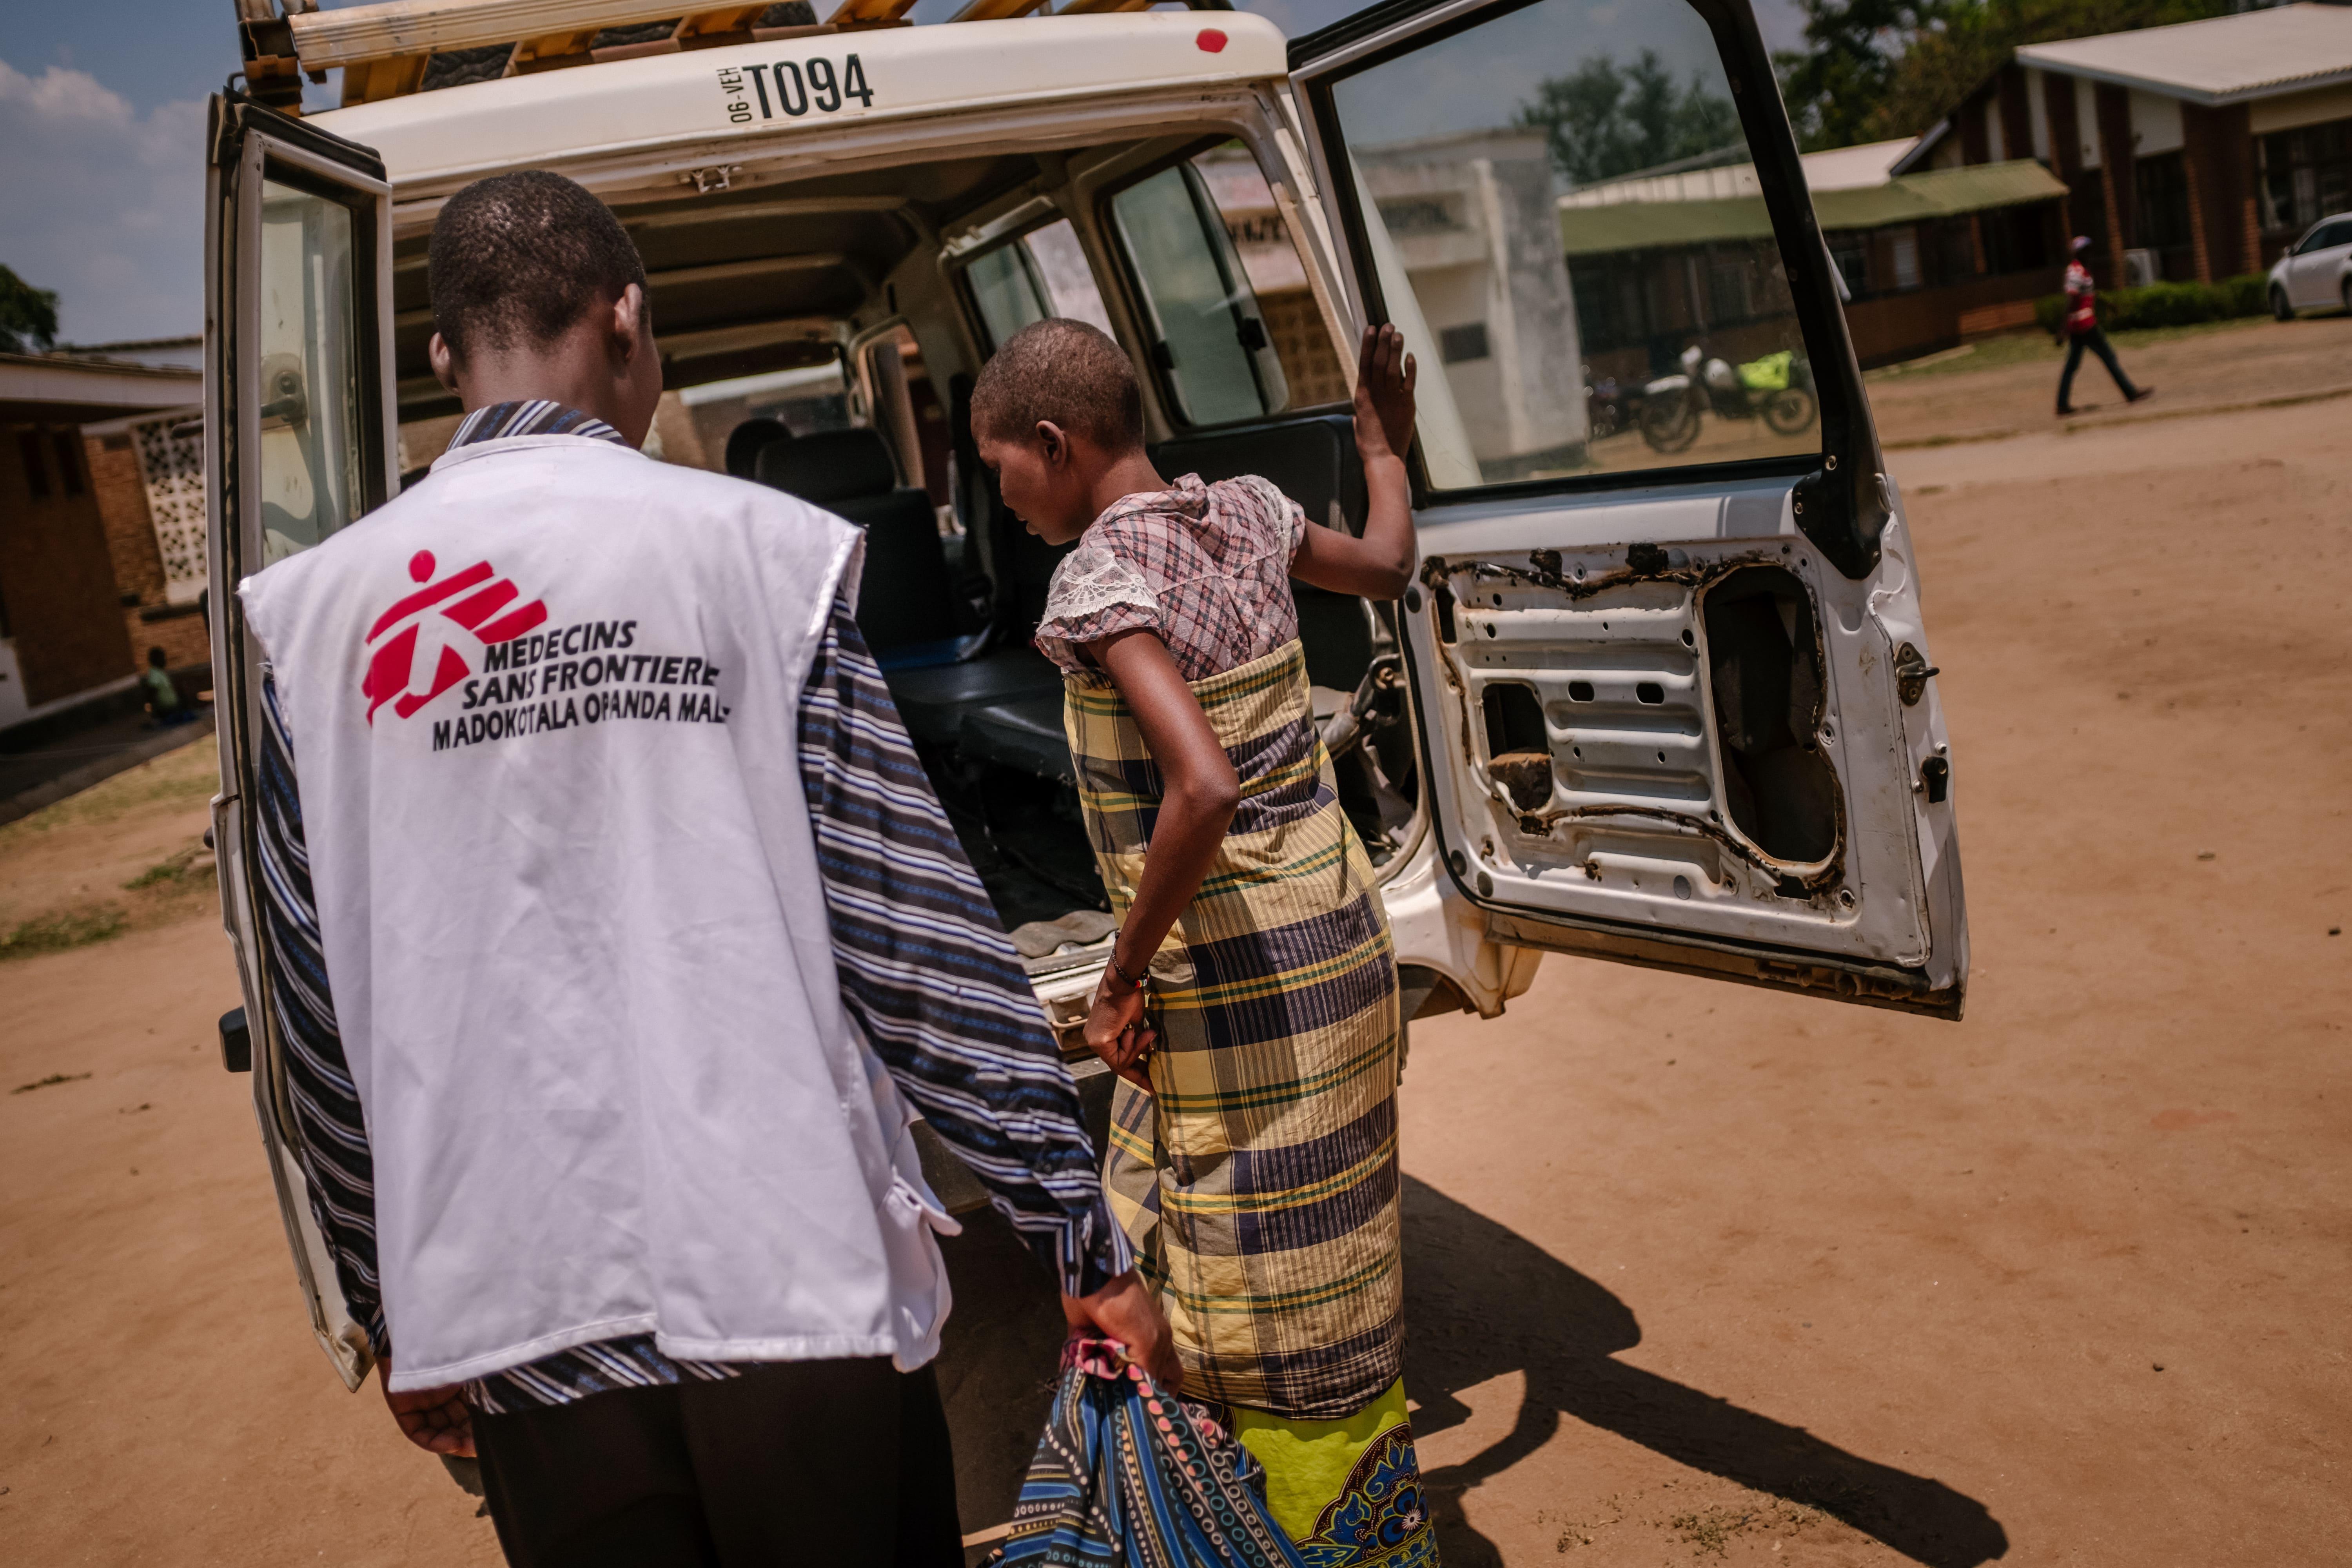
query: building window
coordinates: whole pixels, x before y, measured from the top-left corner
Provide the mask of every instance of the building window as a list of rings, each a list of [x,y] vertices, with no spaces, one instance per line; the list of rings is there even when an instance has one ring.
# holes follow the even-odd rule
[[[2160,253],[2162,276],[2181,277],[2181,264],[2193,243],[2185,168],[2181,153],[2175,152],[2137,159],[2134,175],[2137,202],[2137,245]],[[2161,257],[2161,252],[2183,252],[2179,258]]]
[[[2070,193],[2070,212],[2076,235],[2090,237],[2095,251],[2104,256],[2109,248],[2105,184],[2099,171],[2092,171],[2080,176],[2073,183]],[[2066,254],[2071,257],[2071,238],[2069,235]]]
[[[36,500],[47,499],[52,493],[45,455],[37,434],[29,430],[18,434],[17,441],[26,486],[30,498]]]
[[[1934,283],[1947,283],[1967,280],[1978,275],[1978,228],[1969,216],[1937,220],[1925,226],[1927,252],[1923,259],[1923,270]],[[1987,218],[1990,215],[1973,215]]]
[[[1592,353],[1644,346],[1651,331],[1650,272],[1660,264],[1657,252],[1647,252],[1574,258],[1570,268],[1570,279],[1583,352]]]
[[[1454,218],[1446,202],[1440,197],[1402,197],[1377,201],[1376,205],[1381,220],[1392,235],[1403,235],[1439,233],[1461,229],[1464,226]]]
[[[1860,300],[1869,291],[1868,254],[1866,237],[1857,235],[1844,234],[1831,237],[1832,258],[1851,298]]]
[[[1717,258],[1710,269],[1710,315],[1716,324],[1726,324],[1745,321],[1754,314],[1749,286],[1749,272],[1744,258]]]
[[[1491,356],[1486,323],[1479,321],[1442,329],[1438,333],[1442,362],[1448,364],[1484,360]]]
[[[80,496],[84,491],[78,435],[68,430],[55,433],[54,445],[65,495],[70,497]]]
[[[2326,216],[2352,205],[2352,119],[2268,134],[2255,139],[2263,226],[2266,232],[2301,231]]]
[[[1906,290],[1919,288],[1922,281],[1916,230],[1906,227],[1890,235],[1890,267],[1895,290]]]

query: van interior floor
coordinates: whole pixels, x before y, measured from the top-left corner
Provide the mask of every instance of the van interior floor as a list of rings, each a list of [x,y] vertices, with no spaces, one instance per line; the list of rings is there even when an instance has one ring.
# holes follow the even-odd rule
[[[1069,785],[982,764],[975,765],[924,746],[924,760],[946,811],[1003,924],[1027,959],[1045,958],[1074,939],[1088,944],[1109,931],[1108,902],[1083,826],[1076,793]],[[1092,922],[1069,922],[1060,933],[1029,932],[1024,928],[1064,921],[1077,910],[1101,913],[1102,928],[1080,939],[1078,928]],[[1044,942],[1042,952],[1027,952]]]

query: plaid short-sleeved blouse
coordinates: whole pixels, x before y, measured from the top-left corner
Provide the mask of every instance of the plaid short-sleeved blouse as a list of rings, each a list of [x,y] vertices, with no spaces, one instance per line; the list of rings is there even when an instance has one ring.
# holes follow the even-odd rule
[[[1186,681],[1201,681],[1265,656],[1297,637],[1297,609],[1287,577],[1307,523],[1302,509],[1264,478],[1245,477],[1204,485],[1197,475],[1185,475],[1164,490],[1125,496],[1096,519],[1055,572],[1036,639],[1037,647],[1066,671],[1088,669],[1079,647],[1122,631],[1149,628],[1162,638]]]

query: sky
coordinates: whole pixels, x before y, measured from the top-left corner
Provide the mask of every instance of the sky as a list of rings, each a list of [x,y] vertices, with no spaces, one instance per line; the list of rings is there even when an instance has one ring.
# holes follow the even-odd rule
[[[1596,58],[1625,62],[1654,53],[1675,82],[1699,80],[1717,98],[1728,95],[1713,36],[1696,10],[1650,0],[1542,0],[1531,5],[1338,83],[1335,104],[1349,142],[1360,148],[1456,132],[1504,129],[1510,124],[1519,105],[1536,98],[1543,79],[1568,76]]]
[[[60,342],[85,344],[194,334],[202,325],[202,148],[205,100],[237,67],[233,0],[78,0],[68,3],[0,0],[0,261],[34,284],[60,294]],[[1358,10],[1366,0],[1236,0],[1297,36]],[[1767,44],[1794,47],[1802,24],[1796,0],[1757,0]],[[962,0],[918,0],[917,22],[943,20]],[[310,89],[313,107],[331,107],[337,89]],[[1623,0],[1629,11],[1654,0]]]

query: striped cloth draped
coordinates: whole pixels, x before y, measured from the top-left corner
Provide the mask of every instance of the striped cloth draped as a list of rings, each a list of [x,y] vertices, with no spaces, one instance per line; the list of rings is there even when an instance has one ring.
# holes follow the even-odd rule
[[[1262,658],[1190,685],[1241,778],[1241,803],[1212,868],[1150,968],[1159,1045],[1149,1059],[1151,1096],[1121,1080],[1116,1090],[1104,1187],[1170,1317],[1192,1394],[1281,1415],[1324,1420],[1353,1415],[1401,1377],[1400,1215],[1396,1107],[1398,1007],[1393,950],[1368,858],[1339,804],[1312,712],[1303,649],[1295,639]],[[1134,895],[1161,795],[1160,779],[1128,704],[1104,676],[1066,673],[1065,715],[1086,817],[1115,914],[1123,919]]]

